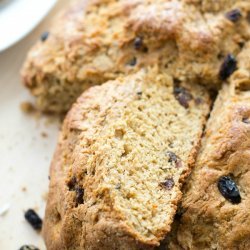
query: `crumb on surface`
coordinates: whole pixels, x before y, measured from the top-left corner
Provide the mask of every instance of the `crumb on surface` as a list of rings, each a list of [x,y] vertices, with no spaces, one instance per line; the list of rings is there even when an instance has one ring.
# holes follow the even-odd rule
[[[41,137],[46,138],[48,137],[48,134],[45,132],[41,132]]]
[[[30,114],[34,112],[35,110],[35,109],[34,105],[30,102],[24,101],[26,102],[22,102],[20,105],[21,110],[25,113]]]
[[[47,201],[48,196],[48,192],[44,192],[42,195],[42,199],[45,201]]]

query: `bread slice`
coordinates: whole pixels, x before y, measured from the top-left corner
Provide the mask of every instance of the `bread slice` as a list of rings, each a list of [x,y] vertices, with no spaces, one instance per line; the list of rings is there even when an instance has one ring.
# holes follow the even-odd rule
[[[206,133],[202,141],[202,147],[199,154],[197,163],[185,188],[180,211],[181,218],[176,221],[176,228],[172,234],[170,245],[165,249],[190,249],[194,250],[203,249],[215,249],[219,250],[228,249],[239,249],[241,250],[250,249],[250,216],[249,212],[250,206],[250,170],[249,166],[250,160],[250,88],[249,73],[247,78],[245,69],[241,69],[233,75],[230,86],[225,84],[219,94],[207,125]]]
[[[50,175],[50,188],[43,231],[48,249],[100,249],[104,250],[121,249],[146,249],[159,245],[160,240],[169,232],[177,204],[181,197],[180,189],[185,178],[193,165],[206,117],[209,111],[210,101],[208,94],[204,88],[196,85],[190,86],[184,83],[173,83],[173,79],[167,75],[160,73],[155,69],[149,69],[145,71],[140,71],[136,74],[108,82],[101,86],[93,87],[81,95],[70,111],[65,119],[52,165]]]
[[[226,79],[235,68],[234,58],[241,49],[245,41],[250,39],[250,26],[248,22],[247,15],[250,10],[250,1],[222,0],[215,1],[167,0],[122,0],[96,1],[78,0],[56,19],[49,33],[42,34],[40,41],[32,48],[28,55],[22,71],[22,78],[24,83],[36,97],[38,109],[58,113],[67,111],[75,100],[85,89],[96,84],[100,84],[110,79],[114,79],[118,76],[133,73],[144,67],[157,64],[169,74],[179,80],[189,82],[199,82],[211,87],[216,88],[220,85],[221,81]],[[230,60],[227,55],[231,55]]]

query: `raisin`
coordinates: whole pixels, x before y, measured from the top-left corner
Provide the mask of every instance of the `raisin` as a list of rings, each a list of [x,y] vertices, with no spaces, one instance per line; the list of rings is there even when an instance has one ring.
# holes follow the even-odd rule
[[[47,40],[49,36],[49,33],[50,32],[46,31],[42,33],[40,37],[40,40],[43,42]]]
[[[70,191],[75,191],[76,195],[76,203],[79,204],[83,204],[84,202],[83,195],[84,197],[84,189],[78,185],[77,180],[75,176],[73,176],[68,183],[69,192]]]
[[[172,162],[170,163],[174,162],[176,167],[179,168],[182,166],[182,163],[180,158],[174,153],[170,151],[167,151],[166,153],[169,158],[168,162]]]
[[[239,191],[239,190],[236,184],[232,178],[228,176],[223,176],[219,178],[218,183],[218,188],[220,192],[224,197],[225,198],[231,202],[231,203],[236,204],[237,204],[241,202],[241,197]]]
[[[176,154],[170,151],[168,151],[167,154],[169,157],[169,162],[176,162],[177,161],[177,157]]]
[[[171,190],[172,189],[174,185],[174,181],[173,178],[169,178],[167,179],[163,182],[160,183],[160,187],[161,186],[167,189],[167,190]]]
[[[136,57],[133,57],[129,62],[130,67],[131,66],[135,66],[137,62],[137,61]]]
[[[242,120],[243,123],[250,124],[250,119],[246,117],[245,116]]]
[[[75,191],[76,193],[76,202],[79,204],[83,204],[84,202],[83,195],[84,197],[84,189],[80,187],[76,187]]]
[[[30,209],[26,211],[24,215],[25,218],[35,230],[41,230],[42,226],[42,221],[40,217],[38,215],[33,209]]]
[[[32,245],[24,245],[18,250],[38,250],[40,249]]]
[[[233,22],[237,22],[242,16],[242,15],[239,9],[235,9],[233,10],[232,10],[226,13],[226,18]]]
[[[237,62],[234,56],[230,54],[228,54],[225,58],[220,68],[219,75],[219,76],[221,80],[225,80],[236,70],[237,66]]]
[[[18,250],[38,250],[40,249],[32,245],[24,245]]]
[[[134,47],[136,50],[141,51],[145,53],[148,52],[148,48],[143,44],[143,38],[139,37],[136,37],[134,41]]]
[[[174,90],[173,92],[175,97],[182,106],[187,109],[188,107],[189,109],[189,101],[193,98],[192,96],[186,88],[177,86],[174,86]]]
[[[199,105],[203,103],[203,99],[199,97],[198,97],[196,98],[195,99],[195,104]]]
[[[241,42],[238,42],[239,47],[242,48],[243,48],[245,44],[242,40]]]
[[[179,79],[175,78],[173,79],[174,83],[175,86],[179,86],[181,83],[181,81]]]
[[[74,191],[77,184],[77,180],[75,176],[73,176],[68,183],[68,187],[70,191]]]
[[[143,95],[142,94],[142,91],[138,91],[136,94],[139,96]]]
[[[142,48],[143,44],[143,39],[140,37],[136,37],[134,41],[134,47],[136,50],[140,50]]]

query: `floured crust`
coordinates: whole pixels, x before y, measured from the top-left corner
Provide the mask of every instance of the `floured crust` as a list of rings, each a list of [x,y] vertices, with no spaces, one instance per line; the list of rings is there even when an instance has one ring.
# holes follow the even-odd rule
[[[76,98],[85,89],[95,84],[100,84],[110,79],[115,79],[117,76],[134,72],[145,66],[157,64],[178,80],[193,82],[199,82],[213,88],[218,88],[221,82],[218,76],[220,67],[226,55],[230,53],[236,56],[240,52],[244,42],[250,38],[250,26],[248,22],[248,13],[250,9],[250,1],[230,1],[220,0],[215,2],[211,0],[204,1],[186,0],[159,0],[155,1],[147,0],[91,1],[79,0],[73,6],[68,8],[55,22],[46,41],[37,43],[29,53],[22,71],[22,77],[25,84],[37,98],[37,107],[43,111],[60,112],[67,111]],[[240,10],[241,16],[238,21],[231,21],[225,16],[228,12],[236,9]],[[143,39],[141,46],[134,45],[137,38]]]
[[[80,97],[67,116],[59,140],[57,149],[51,167],[50,178],[51,176],[50,188],[43,231],[48,250],[61,249],[129,249],[151,249],[158,245],[170,228],[181,195],[180,188],[192,166],[199,146],[199,142],[209,109],[209,98],[204,88],[198,86],[194,87],[187,87],[192,95],[188,100],[188,104],[176,100],[173,94],[173,85],[170,78],[150,69],[146,73],[142,72],[96,87],[91,88]],[[139,216],[145,216],[145,220],[138,224],[135,219]],[[161,111],[168,107],[170,113],[166,117]],[[176,155],[169,158],[169,150],[174,150]],[[150,128],[152,120],[156,119],[154,123],[154,129]],[[176,106],[174,113],[170,110],[172,105]],[[149,108],[150,114],[142,110]],[[184,138],[176,137],[179,132]],[[160,136],[161,140],[156,139]]]
[[[217,99],[208,124],[196,165],[185,187],[180,212],[180,219],[176,219],[176,227],[173,231],[168,249],[216,249],[220,250],[225,249],[237,249],[244,250],[250,248],[250,218],[249,214],[250,204],[249,190],[250,184],[250,174],[249,170],[250,154],[250,87],[248,78],[248,86],[246,83],[247,77],[244,78],[244,70],[238,70],[234,75],[230,86],[224,85]],[[221,176],[230,176],[236,183],[240,193],[241,199],[239,203],[235,204],[224,198],[218,188],[218,181]],[[241,59],[244,59],[242,54]]]

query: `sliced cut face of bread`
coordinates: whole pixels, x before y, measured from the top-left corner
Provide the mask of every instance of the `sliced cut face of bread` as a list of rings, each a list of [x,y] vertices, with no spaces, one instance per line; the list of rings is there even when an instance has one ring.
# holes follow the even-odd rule
[[[81,95],[68,114],[64,122],[57,149],[51,166],[49,194],[43,231],[48,249],[146,249],[159,245],[160,240],[169,232],[181,193],[180,189],[194,162],[204,124],[210,108],[210,99],[208,93],[203,87],[179,82],[173,82],[172,78],[153,69],[148,69],[126,77],[121,77],[114,81],[108,82],[101,86],[92,87]]]
[[[238,70],[233,76],[231,80],[231,85],[224,85],[218,96],[210,118],[208,122],[205,135],[202,141],[202,146],[194,169],[184,189],[184,193],[180,210],[180,218],[176,221],[175,230],[172,232],[170,245],[165,249],[192,249],[196,250],[201,249],[250,249],[250,216],[249,212],[250,206],[250,130],[250,86],[249,76],[244,78],[246,70]]]
[[[22,80],[36,98],[37,106],[40,110],[58,113],[68,111],[71,105],[82,92],[89,87],[115,78],[120,75],[125,75],[136,72],[146,66],[158,65],[176,79],[192,83],[199,82],[209,87],[218,88],[222,80],[226,79],[236,67],[235,56],[240,52],[245,41],[250,39],[250,27],[247,17],[250,10],[250,1],[219,0],[215,1],[167,0],[118,0],[100,1],[78,0],[56,19],[49,32],[42,35],[40,40],[31,50],[28,55],[22,71]]]

